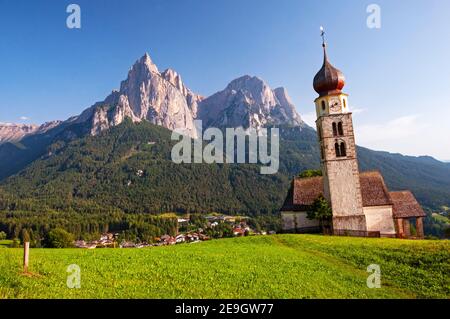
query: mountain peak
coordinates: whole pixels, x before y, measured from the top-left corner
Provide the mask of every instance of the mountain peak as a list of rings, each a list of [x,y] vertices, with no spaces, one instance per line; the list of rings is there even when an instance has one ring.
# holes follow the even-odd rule
[[[261,88],[268,85],[263,80],[256,76],[244,75],[230,82],[227,88],[232,90],[236,90],[254,88]]]
[[[153,61],[148,53],[147,52],[133,65],[132,70],[136,68],[142,69],[142,68],[147,70],[152,73],[156,73],[159,74],[159,71],[156,65]]]
[[[206,126],[227,127],[243,127],[246,129],[250,127],[258,129],[268,125],[281,125],[285,124],[297,126],[304,125],[289,96],[285,88],[279,88],[273,91],[266,82],[257,76],[244,75],[230,82],[226,89],[202,101],[200,105],[200,116]]]
[[[11,142],[16,142],[29,135],[36,134],[44,133],[53,128],[59,125],[62,121],[50,121],[52,122],[47,122],[41,125],[29,124],[0,123],[0,144]]]
[[[165,75],[171,77],[178,77],[179,75],[176,71],[171,68],[167,68],[166,70],[162,72],[162,75]]]
[[[184,95],[188,94],[186,93],[187,89],[185,87],[183,83],[180,75],[174,70],[170,68],[169,68],[162,72],[161,75],[164,79],[172,84],[176,87],[183,92]]]
[[[183,129],[188,136],[197,137],[194,120],[197,109],[197,102],[201,99],[184,86],[179,75],[172,68],[161,73],[147,52],[140,59],[136,61],[130,70],[127,79],[121,82],[120,90],[114,91],[103,101],[95,104],[80,115],[75,121],[80,122],[89,122],[91,135],[95,135],[123,122],[126,118],[130,118],[133,122],[148,121],[153,124],[162,126],[172,130]]]

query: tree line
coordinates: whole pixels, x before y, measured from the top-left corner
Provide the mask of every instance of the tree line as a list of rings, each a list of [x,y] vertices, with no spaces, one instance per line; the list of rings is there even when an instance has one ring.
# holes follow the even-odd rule
[[[56,229],[63,230],[72,236],[74,240],[84,240],[88,241],[98,239],[101,234],[109,232],[122,234],[123,239],[137,241],[150,242],[156,238],[165,234],[176,235],[178,226],[176,216],[157,216],[141,214],[126,214],[122,212],[113,212],[106,214],[85,214],[75,213],[45,212],[41,213],[20,211],[12,212],[0,212],[0,232],[5,233],[7,238],[20,240],[21,242],[29,240],[31,247],[51,247],[52,245],[49,240],[52,235],[52,231]]]

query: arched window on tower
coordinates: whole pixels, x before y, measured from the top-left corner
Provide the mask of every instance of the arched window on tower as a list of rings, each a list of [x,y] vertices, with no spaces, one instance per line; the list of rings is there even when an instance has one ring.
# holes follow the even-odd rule
[[[342,157],[346,157],[346,147],[345,142],[341,142],[340,147],[340,156]]]
[[[340,122],[338,124],[338,134],[339,136],[343,136],[344,135],[343,128],[343,124],[344,123]]]
[[[341,157],[340,152],[340,147],[338,143],[336,141],[335,146],[336,157]]]
[[[336,142],[335,145],[335,150],[336,156],[337,158],[346,157],[346,147],[345,142]]]
[[[321,104],[322,110],[323,111],[327,110],[326,109],[326,106],[325,101],[322,100]]]
[[[347,107],[347,103],[346,99],[343,99],[343,104],[345,109]]]
[[[332,125],[333,132],[333,136],[338,136],[337,126],[335,122],[333,122]]]

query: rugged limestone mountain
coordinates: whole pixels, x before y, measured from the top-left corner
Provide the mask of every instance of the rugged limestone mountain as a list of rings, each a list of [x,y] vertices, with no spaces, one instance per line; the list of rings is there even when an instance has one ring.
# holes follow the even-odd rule
[[[21,139],[25,136],[34,132],[38,129],[37,125],[18,124],[6,123],[1,123],[0,126],[0,143],[11,142],[17,141]]]
[[[179,89],[186,98],[190,110],[191,110],[193,118],[197,118],[198,105],[204,98],[204,97],[193,92],[188,88],[185,85],[182,80],[180,75],[175,71],[170,68],[161,73],[161,76],[172,84],[178,89]]]
[[[95,135],[121,123],[128,117],[134,122],[146,120],[153,124],[159,125],[172,130],[183,129],[188,136],[197,137],[197,133],[194,124],[194,115],[197,109],[197,104],[202,98],[186,88],[177,72],[169,69],[161,74],[147,53],[135,63],[129,72],[126,80],[121,83],[120,90],[114,91],[102,102],[97,103],[77,117],[70,120],[75,123],[89,123],[91,127],[90,134]]]
[[[257,129],[269,125],[282,125],[303,126],[305,125],[284,88],[279,88],[272,90],[264,81],[257,77],[243,76],[233,81],[223,90],[200,102],[199,109],[198,118],[202,120],[204,127],[243,127],[245,130],[251,127]]]
[[[201,119],[207,122],[206,126],[229,127],[252,127],[259,128],[265,125],[276,124],[305,126],[283,87],[272,91],[263,80],[246,76],[233,81],[224,91],[218,93],[207,99],[191,91],[183,82],[179,74],[171,69],[160,72],[147,53],[130,68],[127,79],[122,82],[119,90],[115,90],[103,101],[96,103],[79,115],[44,129],[33,127],[28,128],[30,133],[10,134],[6,141],[21,141],[20,147],[6,143],[0,146],[0,179],[13,175],[37,159],[50,153],[49,146],[57,142],[65,143],[89,135],[96,135],[120,124],[127,118],[136,123],[144,121],[172,130],[180,129],[194,138],[199,136],[193,119]]]
[[[18,124],[4,123],[0,123],[0,144],[11,142],[16,142],[22,140],[26,136],[34,134],[39,134],[44,133],[49,130],[62,123],[58,121],[52,121],[54,122],[49,122],[42,125],[26,124]]]

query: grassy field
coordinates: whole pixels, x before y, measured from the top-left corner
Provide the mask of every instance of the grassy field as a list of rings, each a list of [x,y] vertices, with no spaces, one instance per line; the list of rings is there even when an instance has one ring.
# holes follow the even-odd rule
[[[306,235],[279,235],[274,236],[227,239],[188,245],[143,249],[103,249],[91,250],[69,249],[64,250],[32,249],[30,260],[30,275],[22,275],[21,270],[22,249],[0,249],[0,298],[284,298],[450,298],[450,241],[409,241],[386,239],[368,239],[329,237]],[[366,281],[369,274],[366,270],[370,264],[380,264],[382,275],[382,289],[367,289]],[[81,289],[68,289],[66,283],[69,264],[77,264],[81,269]]]

